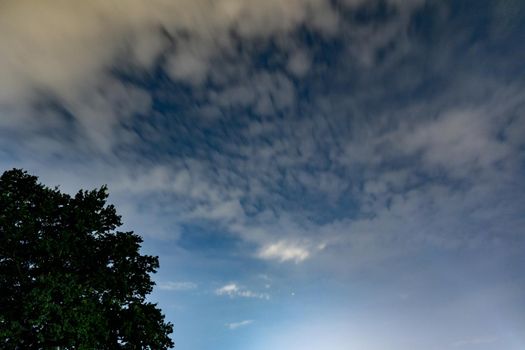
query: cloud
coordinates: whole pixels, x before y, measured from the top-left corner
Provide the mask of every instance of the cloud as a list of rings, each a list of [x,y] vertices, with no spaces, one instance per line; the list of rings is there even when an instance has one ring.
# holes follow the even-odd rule
[[[433,120],[415,127],[410,137],[404,137],[398,144],[402,152],[420,153],[425,163],[431,167],[437,167],[448,170],[452,174],[460,176],[468,176],[474,171],[485,170],[489,169],[509,156],[512,151],[506,143],[498,139],[494,121],[495,115],[484,109],[467,109],[463,110],[449,111]]]
[[[40,117],[40,111],[27,109],[50,99],[62,107],[64,112],[74,120],[76,140],[96,151],[107,153],[122,142],[136,141],[137,136],[126,127],[130,117],[144,113],[150,108],[149,91],[119,79],[114,71],[123,70],[132,75],[152,71],[158,63],[174,81],[200,86],[209,78],[222,88],[213,95],[212,102],[222,107],[238,103],[251,105],[257,113],[268,115],[280,112],[294,102],[295,96],[289,80],[281,74],[254,71],[255,52],[238,52],[238,44],[277,39],[278,49],[289,59],[284,64],[292,75],[302,76],[310,70],[311,58],[306,49],[299,46],[295,31],[305,28],[326,37],[335,36],[341,28],[341,16],[331,1],[324,0],[260,1],[250,0],[188,1],[144,0],[90,1],[80,5],[61,0],[4,1],[0,15],[0,46],[4,49],[0,58],[0,108],[11,111],[3,120],[10,120],[14,128],[25,128],[28,124],[42,126],[49,122]],[[375,39],[386,34],[351,29],[354,42],[386,41]],[[405,14],[416,6],[392,1],[390,5],[402,9]],[[242,71],[251,76],[243,84],[236,83]],[[351,1],[344,5],[351,8],[362,6],[361,2]],[[369,52],[381,45],[376,44]],[[203,110],[212,111],[212,106]]]
[[[299,77],[303,76],[308,72],[311,67],[311,59],[308,55],[304,50],[297,50],[291,54],[288,60],[287,67],[290,72],[295,75]]]
[[[271,116],[284,111],[288,111],[292,109],[296,100],[296,94],[295,89],[290,79],[281,73],[272,73],[263,71],[250,75],[238,83],[229,84],[222,89],[217,91],[211,91],[209,94],[209,103],[223,109],[251,109],[259,115],[266,116]]]
[[[257,293],[241,287],[234,283],[232,283],[223,286],[215,290],[215,294],[219,296],[228,296],[232,298],[238,297],[245,298],[252,298],[269,300],[270,298],[269,294],[265,293]]]
[[[224,0],[211,3],[207,1],[123,0],[109,2],[96,0],[79,5],[60,0],[45,1],[23,0],[3,2],[0,14],[0,46],[4,48],[0,62],[0,105],[21,106],[39,102],[42,98],[51,97],[63,104],[96,145],[104,137],[106,143],[114,137],[105,130],[114,128],[129,114],[138,112],[133,108],[124,110],[118,115],[112,110],[116,106],[122,107],[119,101],[113,101],[110,107],[101,99],[112,100],[105,95],[121,89],[132,89],[124,83],[114,79],[111,72],[117,62],[141,70],[149,70],[161,54],[168,52],[166,69],[173,79],[196,83],[202,82],[214,67],[214,57],[235,49],[230,34],[236,32],[244,39],[264,38],[289,33],[299,26],[305,24],[320,31],[330,31],[331,19],[337,21],[337,16],[329,2],[318,0],[290,1],[285,4],[279,1],[256,1]],[[141,104],[141,100],[131,97],[129,102],[138,104],[139,111],[147,107],[147,103]],[[94,136],[98,128],[103,129],[99,139]],[[145,93],[135,86],[136,93]],[[105,88],[107,82],[115,89]]]
[[[475,347],[480,345],[489,344],[493,343],[498,342],[499,338],[497,337],[475,337],[477,338],[472,338],[455,342],[451,345],[454,347]]]
[[[289,261],[293,261],[297,263],[301,262],[307,259],[310,255],[309,250],[303,246],[283,241],[278,241],[280,242],[270,244],[262,247],[258,255],[260,257],[264,259],[273,259],[277,260],[281,262]]]
[[[158,288],[162,290],[171,291],[185,291],[192,290],[197,288],[196,284],[192,282],[180,282],[166,281],[168,282],[163,282],[157,283]]]
[[[228,45],[228,31],[237,30],[243,37],[266,36],[292,30],[298,25],[310,21],[309,17],[333,11],[327,2],[315,0],[286,2],[269,1],[262,4],[256,1],[219,1],[212,4],[206,1],[180,1],[174,2],[161,0],[147,1],[139,0],[106,2],[97,0],[77,6],[64,1],[57,0],[47,1],[44,5],[37,0],[7,1],[2,6],[2,33],[0,39],[6,50],[2,56],[1,64],[4,92],[18,93],[40,87],[47,88],[60,95],[85,87],[105,74],[104,70],[110,67],[121,51],[131,47],[140,58],[139,62],[149,62],[164,48],[158,38],[163,35],[154,28],[162,26],[174,36],[178,43],[184,44],[181,50],[176,50],[176,55],[182,52],[196,58],[206,58],[222,47],[216,43],[226,42],[223,47]],[[195,69],[184,68],[194,60],[181,60],[181,70],[188,72]],[[191,38],[187,36],[178,36],[179,30],[185,30]],[[205,72],[213,62],[203,62]],[[313,20],[312,25],[322,29]]]
[[[444,248],[490,241],[491,234],[510,234],[520,224],[515,215],[524,205],[517,187],[524,128],[522,83],[508,83],[467,69],[451,73],[439,67],[466,66],[450,47],[438,47],[444,56],[434,57],[411,36],[411,15],[422,2],[388,1],[389,18],[358,21],[343,16],[376,9],[373,2],[345,0],[345,11],[336,12],[332,2],[316,0],[272,1],[163,1],[94,1],[78,6],[65,1],[24,1],[6,1],[0,13],[0,46],[7,49],[0,58],[1,163],[35,169],[52,183],[74,188],[108,184],[116,203],[132,226],[157,238],[178,238],[193,224],[238,238],[243,244],[242,256],[280,262],[299,263],[339,251],[346,260],[370,262],[397,256],[429,244]],[[133,76],[163,70],[173,81],[159,82],[161,93],[119,78],[116,67]],[[303,29],[329,43],[325,46],[310,45],[299,37]],[[435,76],[443,76],[445,88],[428,83]],[[268,44],[272,44],[272,57],[264,56]],[[499,203],[492,212],[486,203]],[[338,50],[329,49],[336,37]]]
[[[510,261],[523,250],[525,195],[523,179],[525,121],[522,46],[508,23],[496,41],[485,36],[485,23],[500,30],[499,21],[492,17],[492,5],[481,4],[475,13],[440,1],[298,0],[176,0],[95,0],[79,4],[62,0],[6,0],[0,6],[0,163],[4,168],[23,167],[68,192],[108,184],[111,197],[127,228],[147,237],[151,248],[162,244],[162,269],[182,268],[211,276],[212,270],[246,282],[246,286],[231,282],[210,291],[216,302],[266,300],[280,296],[300,301],[309,293],[301,282],[319,276],[343,284],[356,269],[365,271],[358,278],[379,278],[403,264],[403,272],[394,283],[426,277],[410,277],[436,260],[448,271],[459,255],[462,261]],[[362,348],[373,348],[375,337],[356,330],[354,339],[343,339],[348,327],[309,325],[283,341],[281,348],[346,348],[351,340]],[[191,282],[174,281],[159,282],[159,291],[190,291],[198,287]],[[455,335],[444,342],[460,338],[457,346],[474,347],[476,340]],[[415,306],[418,294],[403,284],[390,295],[408,291]],[[464,281],[442,284],[456,286],[473,281],[471,275]],[[232,330],[241,326],[246,320],[225,325]],[[414,328],[408,324],[402,347]],[[314,333],[316,342],[297,335]],[[272,281],[255,277],[263,271]],[[393,348],[382,341],[375,348]],[[323,319],[314,314],[306,323]]]
[[[255,321],[251,320],[243,320],[243,321],[231,323],[226,324],[226,327],[230,330],[235,330],[239,328],[247,326],[253,323]]]

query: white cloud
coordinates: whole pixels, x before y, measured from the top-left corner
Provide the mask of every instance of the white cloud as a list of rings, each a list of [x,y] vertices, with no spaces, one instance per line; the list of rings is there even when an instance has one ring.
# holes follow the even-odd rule
[[[464,110],[448,111],[436,119],[416,127],[409,137],[403,137],[399,144],[401,151],[417,153],[421,152],[424,160],[428,166],[436,166],[446,169],[455,175],[466,176],[470,175],[472,171],[487,170],[498,162],[504,160],[509,154],[511,150],[507,144],[499,140],[493,120],[494,116],[489,111],[482,109],[466,109]]]
[[[120,141],[113,132],[124,119],[149,107],[148,97],[145,92],[112,78],[111,70],[120,59],[134,68],[149,70],[161,53],[169,51],[166,68],[174,79],[197,84],[203,81],[215,66],[214,57],[234,49],[230,42],[232,30],[237,32],[243,40],[248,40],[286,34],[303,24],[321,31],[330,31],[317,17],[338,19],[328,0],[267,1],[223,0],[212,2],[205,0],[188,1],[144,0],[91,1],[81,3],[59,0],[22,0],[2,2],[0,14],[0,46],[2,50],[0,57],[0,108],[11,111],[37,103],[42,96],[54,98],[65,107],[80,127],[80,133],[92,148],[108,152],[114,144]],[[2,118],[19,127],[29,124],[44,125],[40,113],[35,112],[30,116],[19,117],[20,112]],[[165,40],[167,32],[172,40]]]
[[[304,246],[297,244],[289,242],[283,241],[278,241],[280,242],[273,243],[263,246],[259,252],[258,256],[264,259],[273,259],[277,260],[281,262],[289,261],[293,261],[297,263],[301,262],[307,259],[311,254],[309,250]]]
[[[269,294],[265,293],[257,293],[239,286],[234,283],[230,283],[232,284],[227,284],[215,290],[215,294],[219,296],[228,296],[232,298],[236,297],[247,298],[252,298],[269,300],[270,298]]]
[[[470,339],[460,340],[452,344],[453,347],[476,347],[480,345],[491,344],[497,342],[498,342],[499,338],[497,337],[475,337]]]
[[[308,55],[308,53],[303,50],[297,50],[291,54],[288,61],[287,67],[290,72],[295,75],[301,77],[305,75],[309,70],[311,66],[311,59]]]
[[[451,95],[442,98],[447,101],[409,103],[409,108],[394,108],[370,117],[359,108],[359,96],[366,95],[367,104],[375,100],[383,82],[380,77],[364,90],[358,84],[350,96],[340,95],[338,104],[328,96],[314,96],[302,110],[306,115],[296,119],[292,107],[298,103],[294,85],[285,71],[259,71],[250,65],[250,58],[236,52],[231,42],[231,32],[236,30],[242,40],[263,39],[278,35],[287,72],[301,76],[315,63],[313,53],[302,49],[287,35],[303,24],[331,36],[341,24],[328,1],[315,0],[267,1],[245,0],[194,1],[140,0],[92,1],[79,4],[61,0],[39,1],[22,0],[4,2],[0,14],[0,47],[5,48],[0,57],[0,125],[8,130],[25,131],[16,155],[23,165],[55,176],[56,184],[75,183],[75,188],[108,183],[113,197],[120,197],[126,220],[145,234],[153,232],[156,237],[179,235],[181,225],[194,222],[214,224],[254,246],[254,257],[297,264],[318,255],[326,241],[328,250],[339,243],[353,254],[346,259],[372,259],[400,254],[416,242],[432,242],[441,246],[459,244],[453,233],[465,230],[462,213],[477,223],[486,223],[489,210],[479,202],[492,203],[513,176],[504,163],[523,145],[524,115],[512,110],[523,101],[522,87],[503,88],[497,84],[476,84],[498,93],[474,103],[459,89],[450,89],[455,99],[465,101],[460,107],[450,106]],[[220,145],[231,157],[204,149],[211,159],[171,156],[126,161],[109,153],[115,142],[136,140],[120,128],[133,113],[146,113],[151,103],[147,92],[112,78],[108,70],[129,49],[133,66],[148,70],[160,53],[167,53],[167,71],[175,79],[196,85],[213,76],[220,88],[204,92],[210,110],[217,114],[234,107],[251,108],[265,117],[247,123],[246,128],[228,130],[228,135],[239,136],[220,140]],[[348,27],[357,57],[362,46],[365,57],[401,34],[408,11],[419,2],[390,1],[400,7],[403,18],[387,26]],[[40,91],[53,96],[67,109],[78,128],[72,127],[50,112],[37,114],[29,106]],[[423,187],[416,179],[421,175],[431,178],[436,169],[445,169],[445,175],[466,178],[473,187],[467,192],[456,193],[445,185]],[[105,159],[78,165],[50,163],[46,156],[72,153],[75,157],[105,151]],[[80,147],[71,150],[59,140],[52,139],[38,128],[65,130]],[[499,213],[508,217],[520,207],[502,203]],[[257,293],[241,289],[229,292],[234,296],[257,297]],[[490,170],[496,175],[488,183],[478,184]],[[417,161],[400,164],[398,158],[417,156]],[[153,137],[173,131],[152,128]],[[355,212],[343,207],[350,201],[356,202]],[[348,0],[349,6],[359,6],[364,0]],[[222,59],[233,58],[223,73]],[[490,227],[503,225],[502,220],[490,220]],[[157,29],[161,27],[170,35],[168,40]],[[77,129],[83,130],[78,140],[75,133]],[[351,118],[351,130],[345,127]],[[473,85],[464,89],[472,93]],[[283,113],[276,121],[271,117]]]
[[[294,86],[291,82],[284,74],[280,73],[259,72],[259,73],[249,75],[237,83],[227,85],[222,90],[209,92],[210,103],[221,108],[252,108],[260,115],[269,116],[274,115],[278,112],[289,110],[293,107],[296,99]]]
[[[185,281],[183,282],[178,282],[169,281],[165,282],[161,282],[157,284],[158,288],[162,290],[171,291],[185,291],[192,290],[197,288],[197,284],[190,282]]]
[[[209,63],[208,64],[207,59],[197,54],[186,51],[178,52],[170,57],[167,63],[166,68],[172,78],[193,83],[195,85],[202,83],[206,77]]]
[[[37,102],[44,96],[51,97],[66,108],[79,127],[79,137],[95,150],[108,153],[115,144],[132,138],[127,132],[125,136],[115,132],[130,115],[143,112],[150,107],[147,92],[114,79],[111,72],[116,64],[144,71],[150,70],[157,58],[165,54],[165,68],[173,79],[198,85],[212,74],[220,75],[226,70],[220,63],[224,57],[235,57],[230,78],[238,82],[239,72],[252,70],[250,59],[238,53],[232,38],[232,32],[242,41],[277,38],[283,53],[290,50],[288,68],[291,73],[300,76],[307,72],[312,62],[306,51],[298,49],[292,34],[298,28],[303,26],[325,35],[334,35],[340,28],[340,16],[331,1],[323,0],[220,0],[211,2],[207,0],[117,0],[113,1],[95,0],[81,3],[61,0],[20,0],[3,2],[0,14],[0,45],[3,49],[0,59],[0,108],[14,111]],[[294,91],[286,77],[276,74],[272,76],[262,73],[249,77],[246,86],[226,87],[216,103],[223,104],[239,102],[251,104],[259,114],[271,115],[294,103]],[[41,114],[34,112],[29,116],[13,112],[2,119],[13,121],[16,127],[43,124]],[[383,33],[351,30],[358,42],[382,41]],[[415,7],[392,1],[393,5],[403,9],[402,14]],[[255,86],[259,88],[243,94],[238,91]],[[360,6],[361,2],[350,1],[347,6]]]
[[[226,324],[226,327],[231,330],[235,330],[241,327],[244,327],[249,325],[253,323],[255,321],[251,320],[242,320],[244,321],[230,323]]]
[[[235,284],[229,284],[225,285],[216,290],[216,294],[219,295],[231,295],[235,294],[239,291],[239,287]]]

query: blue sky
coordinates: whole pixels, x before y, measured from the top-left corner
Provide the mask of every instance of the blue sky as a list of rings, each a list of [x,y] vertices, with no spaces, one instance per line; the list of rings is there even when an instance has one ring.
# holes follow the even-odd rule
[[[160,256],[161,268],[155,276],[157,286],[152,296],[174,325],[177,350],[417,350],[424,349],[521,350],[525,345],[525,64],[525,2],[518,0],[436,1],[414,0],[216,0],[124,0],[79,2],[28,0],[5,1],[0,4],[0,164],[3,169],[21,167],[68,192],[106,185],[126,227],[144,236],[144,252]]]

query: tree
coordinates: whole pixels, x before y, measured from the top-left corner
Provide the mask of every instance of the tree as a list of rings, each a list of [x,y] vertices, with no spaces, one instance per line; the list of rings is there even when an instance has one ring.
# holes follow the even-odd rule
[[[154,283],[150,278],[150,274],[155,273],[159,265],[157,257],[140,254],[141,237],[131,232],[115,231],[122,223],[113,205],[106,205],[107,187],[89,191],[79,191],[74,197],[60,192],[58,188],[50,188],[38,183],[37,178],[21,170],[13,169],[4,173],[0,178],[0,349],[166,349],[174,346],[169,336],[172,332],[172,324],[164,321],[164,316],[155,304],[146,301],[146,295],[152,291]]]

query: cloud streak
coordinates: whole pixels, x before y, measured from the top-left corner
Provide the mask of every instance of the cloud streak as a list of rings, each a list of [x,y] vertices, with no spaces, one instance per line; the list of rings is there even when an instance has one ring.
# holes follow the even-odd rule
[[[171,291],[186,291],[193,290],[197,288],[197,284],[196,284],[192,282],[178,282],[168,281],[166,282],[162,282],[157,284],[158,288],[162,290]]]
[[[267,245],[268,246],[263,247],[259,253],[259,256],[264,259],[276,259],[282,262],[291,260],[297,263],[301,262],[305,260],[310,256],[310,252],[305,248],[299,245],[291,244],[281,241],[276,243]]]
[[[229,330],[233,330],[232,331],[242,327],[245,327],[253,323],[255,321],[251,320],[242,320],[244,321],[230,323],[226,324],[226,326]]]
[[[235,297],[246,298],[251,298],[268,300],[270,299],[270,295],[266,293],[257,293],[239,286],[234,283],[230,283],[232,284],[227,284],[215,290],[215,294],[219,296],[227,296],[231,298],[237,298]]]

